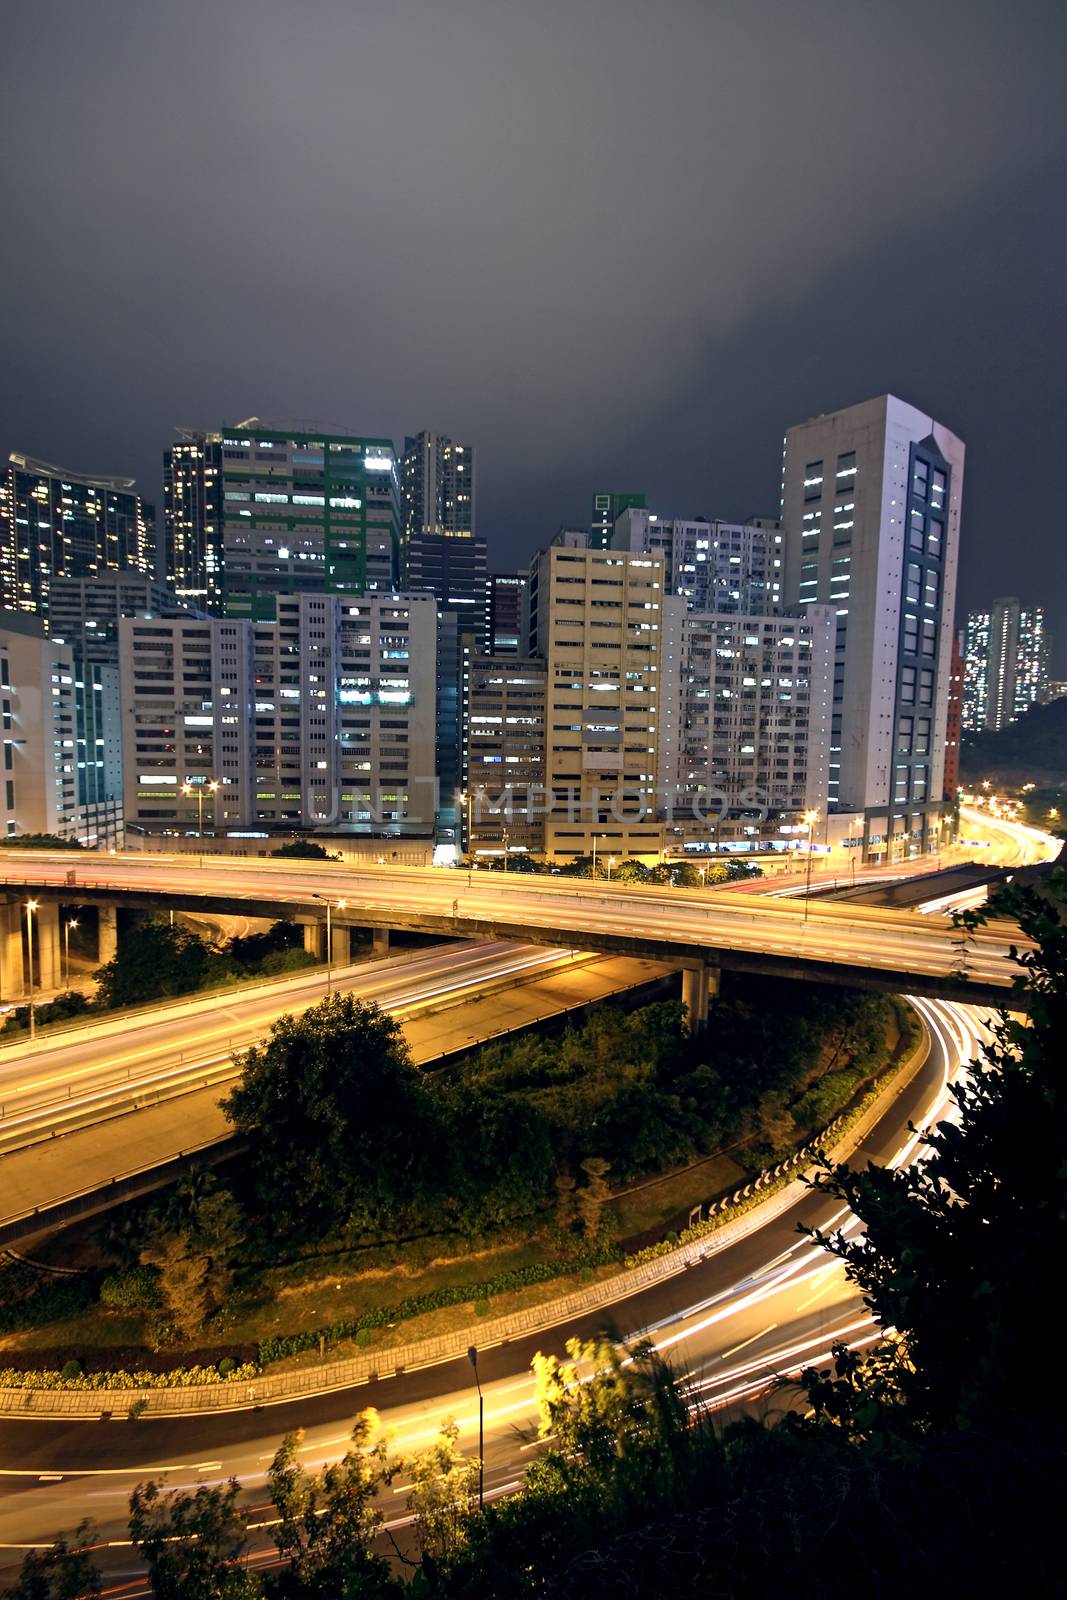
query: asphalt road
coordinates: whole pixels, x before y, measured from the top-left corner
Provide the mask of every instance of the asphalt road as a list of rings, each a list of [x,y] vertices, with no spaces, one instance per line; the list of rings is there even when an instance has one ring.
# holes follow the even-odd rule
[[[1013,935],[1008,924],[982,930],[970,940],[964,956],[958,935],[945,919],[870,908],[737,895],[715,890],[668,890],[550,878],[412,868],[358,869],[331,863],[315,864],[202,857],[202,867],[191,868],[189,861],[156,856],[80,857],[72,870],[69,854],[0,850],[0,874],[9,891],[63,886],[65,873],[75,870],[79,887],[181,897],[183,908],[195,911],[198,897],[223,898],[236,913],[242,901],[320,911],[325,897],[346,903],[335,915],[339,923],[424,926],[427,918],[439,919],[448,932],[557,943],[603,941],[602,949],[619,948],[618,941],[642,940],[645,954],[668,959],[671,949],[707,949],[709,960],[735,953],[770,957],[800,976],[807,961],[863,975],[869,971],[944,979],[964,967],[970,980],[1008,987],[1015,973],[1008,954]]]

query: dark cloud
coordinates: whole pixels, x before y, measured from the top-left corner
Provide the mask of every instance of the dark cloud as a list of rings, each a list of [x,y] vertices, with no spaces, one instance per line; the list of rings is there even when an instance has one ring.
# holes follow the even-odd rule
[[[174,425],[252,414],[314,418],[396,435],[426,425],[472,438],[482,450],[481,521],[504,565],[564,520],[584,519],[592,486],[646,487],[665,508],[739,514],[775,503],[781,431],[790,422],[887,388],[937,412],[970,445],[962,588],[967,603],[1008,587],[1060,604],[1066,591],[1057,487],[1064,404],[1055,342],[1064,266],[1062,131],[1063,10],[1032,0],[895,0],[632,3],[360,0],[188,0],[180,6],[119,0],[11,0],[5,12],[3,127],[5,278],[0,442],[89,468],[131,471],[157,493],[160,451]]]

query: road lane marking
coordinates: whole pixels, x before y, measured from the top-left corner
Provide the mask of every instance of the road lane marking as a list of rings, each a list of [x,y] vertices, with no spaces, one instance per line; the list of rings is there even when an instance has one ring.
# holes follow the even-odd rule
[[[775,1323],[763,1329],[741,1343],[722,1353],[720,1359],[725,1360],[751,1345],[761,1338],[778,1328],[779,1324]]]

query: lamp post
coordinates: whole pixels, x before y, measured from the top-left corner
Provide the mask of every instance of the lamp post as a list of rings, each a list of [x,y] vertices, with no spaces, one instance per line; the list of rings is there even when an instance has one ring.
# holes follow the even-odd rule
[[[197,838],[202,841],[203,833],[203,799],[205,787],[213,796],[221,786],[217,780],[210,780],[206,785],[202,782],[196,785],[188,781],[182,786],[182,794],[187,797],[191,797],[195,792],[198,802],[198,821]]]
[[[33,915],[38,909],[38,902],[32,899],[26,902],[27,918],[28,950],[29,993],[29,1035],[31,1042],[35,1037],[34,988]]]
[[[69,978],[70,974],[69,959],[69,944],[70,930],[79,926],[77,918],[68,918],[64,924],[64,981],[65,987],[69,992]]]
[[[596,873],[596,867],[597,845],[600,836],[594,834],[592,838],[592,879],[595,883]]]
[[[478,1372],[478,1352],[477,1347],[472,1345],[468,1350],[468,1358],[473,1369],[478,1393],[479,1411],[479,1508],[484,1507],[484,1400]]]
[[[328,997],[332,990],[332,915],[333,903],[326,897],[317,895],[314,897],[324,900],[326,911],[326,948],[325,952],[326,966],[326,993]],[[336,903],[338,909],[345,910],[346,902],[343,898]]]
[[[803,818],[807,831],[807,860],[804,920],[808,920],[810,907],[810,901],[812,870],[813,829],[819,815],[818,810],[810,810],[805,813]]]
[[[507,873],[510,836],[509,830],[505,827],[502,831],[503,855],[503,870],[505,874]]]
[[[617,865],[616,858],[612,857],[608,857],[608,865],[607,876],[609,883],[611,880],[612,869]]]

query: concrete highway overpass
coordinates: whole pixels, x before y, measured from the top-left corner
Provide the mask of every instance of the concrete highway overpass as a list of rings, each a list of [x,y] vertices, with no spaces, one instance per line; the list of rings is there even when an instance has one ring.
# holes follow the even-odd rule
[[[966,937],[945,918],[873,908],[733,895],[722,891],[654,889],[545,877],[387,866],[375,870],[341,864],[232,858],[81,854],[0,850],[0,892],[5,897],[6,932],[0,942],[8,949],[26,898],[39,900],[42,916],[62,902],[292,918],[314,928],[325,923],[328,903],[333,926],[412,930],[445,936],[565,946],[674,964],[686,972],[685,997],[698,1024],[721,969],[992,1004],[1004,1002],[1018,970],[1011,958],[1011,944],[1024,944],[1015,925],[997,922]]]

